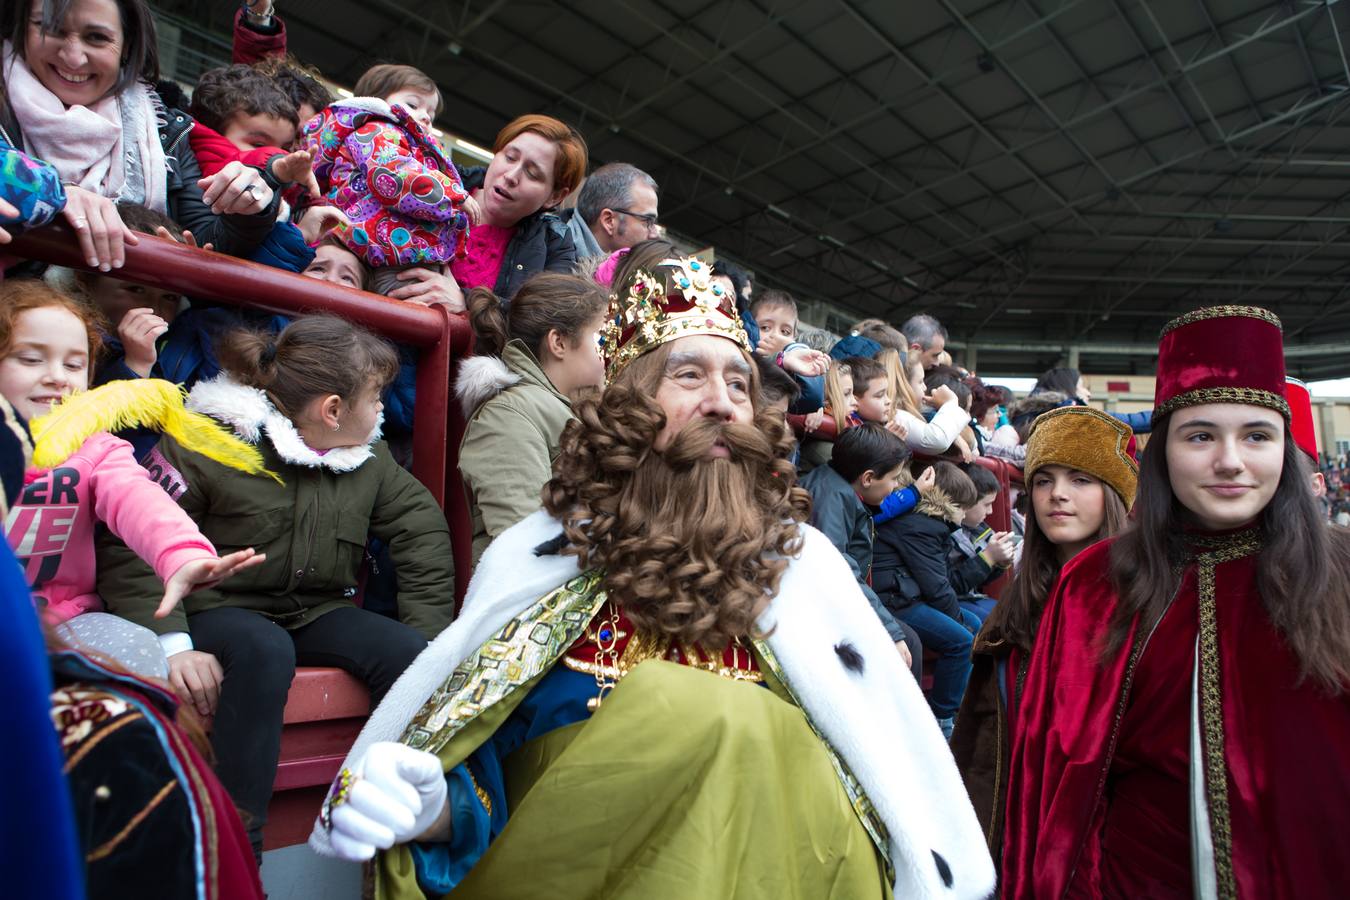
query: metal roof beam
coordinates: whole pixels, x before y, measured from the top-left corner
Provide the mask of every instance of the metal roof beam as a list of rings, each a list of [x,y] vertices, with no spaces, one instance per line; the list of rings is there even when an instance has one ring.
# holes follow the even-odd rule
[[[1084,227],[1095,234],[1096,228],[1080,215],[1057,190],[1043,180],[1040,176],[1020,155],[1013,152],[1010,146],[985,125],[981,118],[975,114],[942,84],[932,84],[933,89],[951,106],[979,133],[1032,178],[1041,189],[1079,220]],[[879,43],[898,59],[918,77],[931,83],[931,76],[920,64],[849,0],[835,0],[840,7],[863,26]]]
[[[1174,166],[1198,158],[1214,151],[1214,147],[1204,146],[1180,153],[1161,163],[1122,179],[1119,183],[1122,189],[1144,180],[1166,172]],[[1063,210],[1053,209],[992,228],[982,234],[982,238],[989,239],[1023,227],[1028,223],[1040,221],[1063,215]],[[1302,104],[1297,110],[1279,114],[1251,128],[1257,130],[1279,124],[1287,119],[1294,112],[1305,115],[1323,106],[1342,99],[1339,95],[1329,95],[1308,104]],[[1075,199],[1071,203],[1076,207],[1105,200],[1105,192],[1094,192]],[[916,261],[921,265],[930,265],[946,250],[929,254],[917,256]],[[945,248],[949,250],[961,250],[965,245],[958,245]],[[1294,125],[1287,129],[1291,131],[1300,126]]]

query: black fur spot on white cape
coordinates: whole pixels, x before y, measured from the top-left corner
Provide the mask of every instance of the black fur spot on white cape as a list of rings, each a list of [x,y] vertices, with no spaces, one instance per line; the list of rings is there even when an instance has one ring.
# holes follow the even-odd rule
[[[838,644],[834,648],[845,668],[858,674],[863,674],[865,666],[864,659],[852,644],[846,641]]]
[[[952,873],[948,864],[942,856],[935,851],[931,851],[936,863],[939,874],[947,888],[951,888],[953,884],[953,878]]]
[[[533,549],[533,554],[537,557],[557,555],[565,547],[568,542],[564,532],[556,536],[556,537],[537,546]]]

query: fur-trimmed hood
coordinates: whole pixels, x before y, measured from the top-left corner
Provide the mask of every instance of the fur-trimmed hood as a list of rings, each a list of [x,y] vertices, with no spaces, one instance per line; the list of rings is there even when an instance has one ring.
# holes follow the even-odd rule
[[[505,390],[521,382],[522,376],[510,370],[500,357],[485,355],[468,357],[461,363],[455,383],[454,390],[466,418],[471,417],[475,411],[485,403]]]
[[[860,589],[848,563],[821,532],[803,524],[801,549],[783,572],[776,596],[757,622],[810,723],[856,776],[887,828],[895,873],[894,894],[908,898],[985,898],[994,890],[995,874],[984,839],[949,750],[921,692]],[[579,574],[576,558],[542,550],[560,537],[561,525],[541,510],[504,532],[486,551],[474,573],[460,617],[411,664],[371,716],[343,766],[354,767],[373,743],[398,740],[415,714],[465,658],[545,594]],[[333,855],[327,831],[316,823],[309,845],[323,855]]]
[[[556,389],[531,351],[519,340],[508,341],[500,357],[487,355],[469,357],[461,363],[454,390],[466,418],[470,418],[489,401],[511,388],[524,384],[544,391],[570,408],[570,401]]]
[[[373,446],[380,438],[383,419],[381,414],[364,445],[332,449],[322,453],[308,446],[291,420],[275,408],[262,390],[241,384],[223,373],[213,379],[196,383],[189,393],[187,407],[192,410],[210,416],[227,425],[242,439],[256,445],[265,434],[278,455],[287,463],[312,468],[324,468],[336,473],[354,471],[374,456]]]
[[[957,506],[947,494],[939,488],[934,487],[926,493],[921,493],[914,512],[941,520],[951,525],[959,524],[964,516],[964,510]]]

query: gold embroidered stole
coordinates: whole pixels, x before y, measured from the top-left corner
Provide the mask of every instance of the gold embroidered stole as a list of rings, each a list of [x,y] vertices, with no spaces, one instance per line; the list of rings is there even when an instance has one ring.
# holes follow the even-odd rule
[[[820,732],[796,696],[779,662],[765,640],[755,639],[753,644],[760,657],[761,662],[788,695],[794,704],[805,713],[804,718],[825,749],[828,756],[857,816],[884,860],[888,878],[894,881],[894,868],[891,860],[888,829],[858,780],[830,743]]]
[[[607,596],[600,588],[602,573],[594,569],[580,575],[552,591],[513,619],[459,664],[449,678],[428,698],[402,735],[401,743],[436,754],[466,725],[478,715],[550,668],[583,633]]]
[[[514,618],[457,666],[449,678],[431,695],[407,727],[400,741],[411,747],[438,754],[470,721],[552,667],[585,631],[608,597],[601,587],[603,572],[591,569],[554,590]],[[885,861],[888,877],[894,878],[887,828],[856,777],[806,713],[805,720],[824,747],[855,812]],[[628,671],[642,661],[663,655],[668,643],[635,634],[619,667]],[[762,662],[796,706],[806,712],[767,642],[757,639],[752,642]]]
[[[1233,535],[1195,538],[1198,594],[1198,682],[1204,777],[1212,838],[1217,897],[1226,900],[1238,897],[1232,859],[1232,837],[1225,756],[1225,731],[1222,706],[1221,670],[1216,603],[1216,566],[1261,552],[1261,535],[1255,530]]]

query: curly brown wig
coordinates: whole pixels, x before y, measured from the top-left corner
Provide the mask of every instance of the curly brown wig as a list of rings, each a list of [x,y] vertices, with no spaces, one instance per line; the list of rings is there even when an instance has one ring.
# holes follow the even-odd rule
[[[809,517],[810,495],[797,485],[795,469],[787,460],[793,446],[781,416],[755,402],[754,425],[727,424],[703,418],[690,421],[662,453],[653,446],[667,419],[655,398],[674,341],[657,348],[631,363],[603,393],[584,398],[575,404],[576,419],[564,430],[553,479],[544,488],[544,508],[562,521],[568,546],[563,552],[577,556],[582,568],[603,567],[605,590],[639,628],[657,631],[711,649],[724,648],[731,640],[756,635],[755,620],[773,598],[788,560],[801,546],[798,525]],[[730,450],[729,459],[710,458],[709,451],[718,440]],[[759,397],[758,375],[752,369],[753,397]]]

